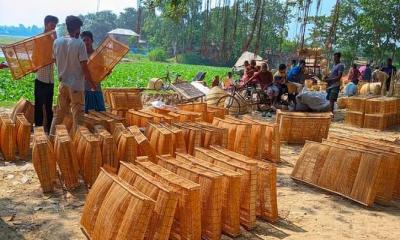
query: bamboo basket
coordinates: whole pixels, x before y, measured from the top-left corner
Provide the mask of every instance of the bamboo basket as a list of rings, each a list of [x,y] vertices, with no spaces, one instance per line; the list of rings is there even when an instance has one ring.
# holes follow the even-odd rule
[[[111,94],[115,92],[119,92],[130,93],[139,94],[141,90],[136,88],[104,88],[103,90],[103,94],[105,99],[105,103],[109,105],[111,105]]]
[[[397,112],[397,98],[389,97],[381,97],[377,98],[367,99],[365,103],[365,114],[396,114]]]
[[[148,109],[141,109],[143,110],[139,110],[139,112],[145,113],[153,117],[153,122],[156,123],[167,122],[165,123],[171,124],[173,120],[173,118],[169,116],[163,115],[152,111]]]
[[[231,162],[229,158],[211,151],[207,150],[203,148],[195,148],[195,157],[211,163],[216,165],[222,167],[235,171],[242,174],[241,182],[240,195],[240,223],[248,229],[254,228],[256,224],[256,210],[257,188],[257,181],[258,167],[255,165],[250,167],[245,164],[239,163],[241,162],[232,161]]]
[[[27,158],[30,152],[30,142],[31,130],[32,126],[31,124],[25,117],[22,113],[19,114],[18,115],[17,113],[15,125],[16,123],[16,131],[17,151],[19,156],[24,159],[28,159]]]
[[[207,105],[207,110],[211,110],[215,111],[215,117],[217,117],[223,119],[224,119],[225,115],[228,115],[229,113],[228,109],[224,108],[225,107],[220,107],[211,105]]]
[[[184,178],[169,171],[160,166],[148,161],[138,161],[136,165],[159,181],[173,188],[179,195],[178,203],[172,228],[170,238],[176,240],[180,239],[191,240],[197,240],[201,238],[201,204],[200,185]]]
[[[75,150],[76,148],[76,159],[78,163],[79,168],[79,172],[82,176],[83,174],[83,168],[84,168],[83,164],[83,160],[82,160],[84,155],[87,143],[86,138],[85,140],[84,136],[89,135],[91,135],[90,131],[85,127],[81,126],[79,126],[78,129],[75,134],[73,140],[73,145]]]
[[[205,122],[197,122],[193,125],[191,126],[196,126],[203,130],[204,130],[202,134],[202,147],[209,148],[210,145],[219,145],[225,147],[229,146],[228,145],[229,134],[229,130],[225,128],[215,126],[209,123]]]
[[[115,156],[117,152],[117,147],[113,137],[103,126],[95,126],[94,128],[95,132],[100,139],[100,144],[102,159],[103,165],[105,165],[111,168],[116,170],[119,169],[119,162],[117,157]]]
[[[215,118],[213,122],[213,125],[233,130],[232,135],[229,135],[228,142],[228,146],[231,146],[233,142],[233,147],[231,150],[245,155],[251,153],[249,152],[255,153],[256,149],[251,149],[250,144],[252,144],[251,139],[251,135],[252,125],[241,121],[234,118],[229,118],[228,115],[225,119],[221,119]],[[235,133],[233,136],[233,131]]]
[[[69,132],[71,132],[73,125],[73,118],[71,113],[70,113],[66,115],[65,116],[63,120],[62,124],[65,125]]]
[[[0,148],[5,160],[8,161],[13,161],[16,159],[17,143],[16,135],[17,131],[15,124],[7,114],[1,114],[0,119]]]
[[[199,159],[187,154],[176,153],[176,159],[205,169],[220,173],[224,175],[223,186],[224,184],[224,197],[222,211],[222,231],[229,236],[234,237],[240,235],[240,193],[241,181],[242,174],[236,172],[213,164],[203,160]]]
[[[349,111],[348,109],[345,114],[345,120],[344,122],[349,125],[362,128],[364,125],[364,120],[365,114],[361,112]]]
[[[365,114],[364,116],[364,120],[363,127],[365,128],[369,128],[381,130],[384,130],[393,126],[396,125],[396,121],[397,115],[395,114]]]
[[[265,128],[261,131],[264,132],[263,140],[264,144],[259,151],[261,151],[261,158],[269,160],[273,162],[279,162],[280,160],[280,137],[279,128],[278,124],[265,121],[260,121],[255,119],[248,115],[244,115],[242,120],[247,121],[253,123],[259,124],[263,128]]]
[[[124,124],[124,119],[120,117],[110,113],[104,112],[89,111],[89,115],[96,117],[100,119],[101,119],[101,125],[103,125],[106,129],[108,131],[111,133],[114,132],[115,125],[118,124]]]
[[[348,104],[348,97],[340,97],[339,99],[338,97],[337,104],[338,108],[341,109],[346,109]]]
[[[200,147],[201,145],[201,129],[195,127],[180,123],[176,123],[173,125],[179,128],[183,131],[184,139],[185,140],[187,153],[193,155],[195,146],[196,147]]]
[[[126,114],[127,123],[129,126],[133,126],[135,125],[139,127],[145,127],[149,124],[148,123],[153,121],[153,116],[150,115],[142,112],[137,111],[130,109],[132,110],[128,110]]]
[[[154,149],[151,145],[149,141],[143,134],[137,126],[132,126],[127,128],[133,135],[136,141],[137,149],[137,156],[147,156],[150,161],[155,162],[156,162],[156,153]]]
[[[121,168],[119,169],[118,176],[136,189],[152,199],[156,202],[154,210],[144,239],[150,239],[167,240],[169,237],[178,201],[178,193],[174,191],[171,187],[160,182],[133,164],[126,162],[121,162]]]
[[[144,237],[150,222],[151,216],[154,210],[155,202],[126,183],[123,182],[114,178],[114,181],[103,201],[98,214],[94,229],[93,240],[129,239],[143,239]]]
[[[147,137],[150,141],[151,146],[153,147],[158,155],[162,155],[167,154],[173,155],[174,154],[173,149],[173,134],[168,130],[160,126],[153,124],[149,124],[148,129],[149,129],[147,134],[146,132]]]
[[[172,133],[172,141],[173,149],[172,156],[175,156],[175,153],[187,153],[186,141],[185,140],[184,132],[178,128],[172,125],[169,125],[163,124],[163,127]]]
[[[202,237],[206,239],[221,239],[222,223],[221,219],[222,215],[223,191],[223,175],[212,171],[208,171],[202,168],[180,162],[171,157],[164,157],[158,156],[158,165],[162,166],[167,169],[183,177],[200,184],[200,188],[202,200],[202,205],[201,209],[202,213],[201,223],[202,229]]]
[[[34,168],[38,176],[41,187],[44,193],[50,192],[54,191],[54,188],[56,176],[56,164],[52,145],[45,134],[42,126],[35,128],[33,149],[32,152],[32,160]]]
[[[12,112],[10,116],[13,122],[16,122],[16,118],[18,114],[22,113],[29,122],[29,123],[33,124],[34,120],[34,105],[29,101],[24,98],[21,98],[16,104],[14,107]]]
[[[184,111],[194,112],[197,113],[201,113],[201,121],[207,121],[207,115],[208,111],[207,108],[207,104],[202,102],[198,102],[196,103],[179,104],[178,103],[177,108]]]
[[[56,31],[50,31],[12,44],[1,47],[12,74],[14,80],[17,80],[28,74],[33,72],[54,62],[52,54],[53,50],[53,42],[56,37]]]
[[[92,134],[82,136],[82,139],[86,142],[81,161],[83,162],[81,164],[82,168],[81,173],[86,185],[91,186],[93,185],[97,177],[99,172],[102,165],[102,155],[100,145],[100,138]]]
[[[257,165],[259,169],[257,176],[257,190],[258,192],[256,210],[258,216],[270,222],[276,222],[278,218],[277,196],[276,183],[277,170],[275,165],[271,163],[262,162],[237,153],[230,151],[219,146],[211,146],[211,148],[215,153],[220,154],[234,162],[239,162],[246,165],[251,168],[255,165]]]
[[[106,171],[102,168],[97,179],[91,188],[88,195],[87,195],[83,209],[81,218],[80,222],[81,226],[85,233],[90,239],[92,238],[94,229],[98,215],[100,209],[104,200],[114,181],[112,176]]]
[[[117,161],[126,161],[134,163],[136,159],[137,155],[137,145],[133,134],[129,131],[125,129],[124,129],[120,135],[119,139],[117,141]]]
[[[83,122],[82,125],[86,127],[92,131],[94,130],[94,126],[99,125],[105,125],[104,121],[101,119],[95,116],[87,114],[84,114],[83,118]]]
[[[279,110],[277,112],[277,123],[279,124],[280,140],[285,142],[292,143],[303,143],[307,140],[321,142],[324,137],[325,139],[328,135],[329,129],[331,123],[332,115],[331,113],[297,113],[283,112]]]
[[[303,149],[292,173],[292,178],[335,193],[367,206],[371,206],[375,200],[376,195],[379,185],[379,180],[384,172],[381,166],[382,155],[373,153],[368,151],[360,151],[349,148],[329,145],[324,143],[307,142]],[[343,156],[346,156],[346,161],[343,161]]]
[[[350,111],[361,112],[365,112],[365,104],[367,99],[370,99],[374,97],[362,96],[357,96],[355,97],[349,97],[347,101],[347,109]]]

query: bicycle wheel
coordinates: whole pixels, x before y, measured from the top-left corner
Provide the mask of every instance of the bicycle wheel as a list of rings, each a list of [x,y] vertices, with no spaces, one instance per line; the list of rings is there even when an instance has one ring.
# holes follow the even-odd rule
[[[232,115],[238,116],[241,112],[240,112],[243,107],[242,105],[241,107],[240,101],[235,97],[231,95],[228,95],[221,97],[217,102],[216,106],[223,107],[227,108],[229,112]]]

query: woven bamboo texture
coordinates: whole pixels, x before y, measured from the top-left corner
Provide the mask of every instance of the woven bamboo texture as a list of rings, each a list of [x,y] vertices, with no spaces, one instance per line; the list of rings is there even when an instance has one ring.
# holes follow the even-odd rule
[[[126,114],[126,118],[128,126],[133,126],[135,125],[142,128],[147,126],[149,122],[152,122],[154,117],[148,114],[130,109],[132,110],[128,110]]]
[[[151,145],[155,150],[158,155],[162,155],[167,154],[173,155],[174,154],[173,149],[173,133],[172,133],[167,129],[159,125],[153,124],[149,124],[148,128],[147,129],[146,136],[149,140]]]
[[[94,127],[95,133],[100,139],[100,144],[102,159],[102,164],[112,168],[116,170],[119,168],[119,162],[117,157],[116,156],[117,150],[117,146],[111,133],[109,132],[102,126],[98,125]]]
[[[132,187],[128,184],[115,178],[114,181],[103,201],[99,211],[97,217],[93,232],[92,240],[131,239],[143,239],[144,237],[150,222],[151,216],[154,210],[155,202],[151,199]]]
[[[178,203],[172,228],[170,238],[176,240],[180,239],[191,240],[197,240],[201,238],[201,202],[200,185],[176,174],[160,166],[148,161],[138,161],[136,165],[159,181],[173,188],[179,195]]]
[[[338,194],[367,206],[371,206],[374,203],[379,186],[379,182],[383,172],[381,165],[382,161],[382,155],[367,151],[361,151],[346,147],[340,147],[337,145],[331,145],[324,143],[307,142],[302,151],[298,159],[291,175],[293,179],[299,180],[315,186]],[[344,156],[347,161],[342,161]]]
[[[397,98],[389,97],[381,97],[377,98],[367,99],[365,102],[365,113],[368,114],[393,114],[397,113]]]
[[[196,147],[200,147],[202,143],[201,141],[201,137],[202,131],[201,129],[194,126],[192,126],[182,123],[175,123],[174,125],[183,131],[184,137],[185,140],[187,153],[193,155],[195,146]]]
[[[232,162],[239,162],[246,165],[251,168],[257,165],[259,169],[257,173],[257,203],[256,207],[257,215],[258,216],[270,222],[276,222],[278,219],[277,194],[276,185],[277,170],[275,165],[271,163],[264,162],[254,159],[248,157],[229,150],[223,148],[219,146],[211,146],[211,149],[215,152],[229,158]]]
[[[64,125],[56,125],[56,134],[54,148],[54,152],[57,164],[61,173],[62,179],[65,186],[69,191],[79,186],[79,181],[78,177],[79,171],[79,166],[76,157],[76,150],[73,146],[73,144],[66,128]]]
[[[345,120],[344,122],[349,125],[362,128],[364,125],[364,120],[365,114],[362,112],[351,111],[347,110],[345,114]]]
[[[222,223],[222,219],[223,187],[223,175],[215,172],[206,170],[206,169],[181,162],[171,157],[158,156],[158,165],[159,165],[173,172],[190,180],[200,184],[200,188],[202,200],[202,205],[201,209],[202,213],[201,217],[202,233],[202,237],[206,239],[221,239]]]
[[[32,126],[31,124],[25,117],[22,113],[18,113],[20,114],[17,114],[15,123],[16,129],[16,135],[17,151],[20,158],[26,159],[28,156],[30,152],[30,139]]]
[[[134,163],[136,159],[137,155],[137,144],[134,135],[121,124],[120,123],[121,128],[119,129],[116,127],[113,134],[116,142],[117,148],[117,153],[116,155],[117,161],[126,161]]]
[[[29,38],[19,42],[1,47],[12,74],[13,78],[16,80],[43,67],[53,63],[53,58],[52,54],[53,50],[53,42],[56,37],[55,31],[49,31],[51,32],[44,33],[31,38]]]
[[[325,139],[328,135],[330,125],[332,117],[332,113],[315,113],[285,112],[278,110],[276,118],[279,125],[280,139],[282,141],[290,143],[303,143],[307,140],[321,142],[324,137]]]
[[[91,134],[86,134],[82,135],[80,139],[79,144],[83,144],[83,148],[80,153],[79,149],[77,149],[77,155],[81,154],[77,161],[81,161],[79,164],[80,168],[80,172],[84,180],[86,185],[91,186],[93,185],[97,177],[99,172],[102,165],[102,154],[100,146],[100,138],[90,133]]]
[[[264,136],[262,136],[263,140],[261,141],[265,145],[260,147],[262,148],[257,150],[261,152],[261,157],[262,159],[266,159],[273,162],[279,162],[280,160],[280,140],[279,125],[275,123],[264,121],[257,120],[249,115],[244,115],[242,120],[249,122],[260,125],[264,129],[260,131],[264,132]]]
[[[120,42],[109,36],[108,36],[95,51],[90,57],[88,63],[88,68],[90,73],[92,77],[93,82],[98,83],[102,81],[111,71],[115,66],[124,56],[129,51],[129,47]]]
[[[224,108],[225,107],[220,107],[211,105],[207,105],[207,110],[210,111],[208,110],[212,110],[216,113],[215,114],[214,116],[219,118],[224,119],[225,115],[228,115],[229,113],[228,109]]]
[[[208,112],[207,108],[207,104],[202,102],[196,102],[196,103],[178,104],[177,107],[178,109],[191,112],[201,113],[201,117],[202,121],[207,121],[207,114]]]
[[[145,136],[140,130],[137,126],[131,126],[127,128],[133,135],[136,141],[137,149],[137,156],[147,156],[149,161],[156,162],[156,153],[154,149],[151,145],[149,141]]]
[[[195,127],[201,130],[201,147],[209,148],[210,145],[218,145],[226,147],[228,144],[228,129],[212,125],[212,124],[205,122],[197,122],[195,123],[186,123],[188,126]]]
[[[111,94],[110,92],[111,108],[113,110],[121,110],[126,111],[130,109],[139,110],[143,108],[143,105],[141,99],[141,95],[140,93],[122,92],[112,92]]]
[[[43,127],[35,128],[33,144],[32,156],[32,160],[34,168],[38,176],[41,187],[43,192],[50,192],[54,191],[55,180],[56,176],[56,164],[55,157],[52,145],[46,135],[45,135]]]
[[[152,116],[153,118],[153,122],[156,123],[160,123],[165,122],[171,124],[173,122],[173,118],[172,117],[161,114],[155,112],[150,109],[143,109],[139,112],[145,113]]]
[[[12,161],[16,159],[17,144],[16,133],[17,135],[17,130],[15,125],[8,114],[1,114],[0,117],[0,149],[6,161]]]
[[[11,114],[11,118],[13,122],[16,122],[16,117],[18,113],[19,115],[21,112],[32,125],[34,121],[34,105],[29,101],[23,98],[21,98],[16,104]]]
[[[348,97],[340,97],[339,99],[338,97],[337,104],[338,108],[341,109],[346,109],[348,104]]]
[[[257,181],[258,167],[255,165],[250,167],[246,164],[240,163],[242,162],[233,161],[232,162],[230,158],[206,149],[202,148],[195,148],[195,157],[211,163],[216,165],[222,167],[235,171],[242,174],[241,182],[240,203],[240,223],[248,229],[254,228],[256,223],[256,211],[257,189]]]
[[[363,127],[365,128],[369,128],[381,130],[385,130],[386,129],[394,126],[397,125],[397,114],[365,114],[364,116],[364,120]]]
[[[177,153],[175,158],[180,161],[187,163],[219,173],[224,174],[223,186],[224,184],[224,197],[222,211],[222,231],[226,234],[232,237],[237,237],[240,233],[240,195],[241,181],[242,174],[226,168],[220,167],[209,162],[199,159],[187,154],[183,154]]]
[[[184,132],[178,128],[173,125],[165,124],[161,124],[161,126],[171,132],[172,136],[173,154],[174,157],[175,155],[175,153],[187,153],[187,149],[186,144]]]
[[[374,97],[360,96],[357,96],[353,97],[349,97],[347,101],[347,110],[351,111],[360,112],[365,112],[365,106],[366,100],[373,98]]]
[[[126,92],[139,94],[141,91],[140,89],[134,88],[104,88],[102,89],[105,101],[106,104],[111,105],[111,93],[120,92]]]
[[[120,123],[124,124],[125,123],[125,119],[124,118],[108,112],[103,112],[89,111],[89,116],[92,116],[97,118],[100,119],[100,124],[104,126],[108,132],[109,131],[110,133],[114,132],[114,128],[116,124],[120,124]]]
[[[128,162],[121,162],[121,166],[118,173],[119,177],[144,194],[152,199],[156,202],[153,214],[152,215],[148,229],[144,239],[150,239],[167,240],[169,237],[178,201],[178,193],[176,192],[170,187],[156,180],[156,179],[139,168]]]

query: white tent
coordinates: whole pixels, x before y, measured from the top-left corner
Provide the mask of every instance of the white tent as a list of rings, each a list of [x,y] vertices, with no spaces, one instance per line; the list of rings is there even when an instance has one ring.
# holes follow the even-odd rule
[[[251,52],[246,51],[242,53],[242,54],[238,59],[234,66],[236,68],[243,66],[246,60],[250,62],[251,60],[262,61],[263,59],[262,57]]]
[[[135,32],[129,29],[127,29],[117,28],[113,30],[107,33],[113,35],[118,35],[133,36],[137,37],[140,35]]]

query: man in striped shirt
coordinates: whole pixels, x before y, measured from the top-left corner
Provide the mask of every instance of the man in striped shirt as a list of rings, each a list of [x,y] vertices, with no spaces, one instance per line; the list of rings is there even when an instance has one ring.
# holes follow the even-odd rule
[[[46,132],[49,132],[53,117],[53,112],[52,108],[53,104],[54,84],[54,75],[53,73],[55,65],[51,64],[37,70],[34,88],[35,104],[35,126],[43,126],[43,108],[45,109],[46,117],[46,126],[44,126]],[[53,31],[58,23],[58,18],[54,16],[49,15],[44,18],[45,32]]]

